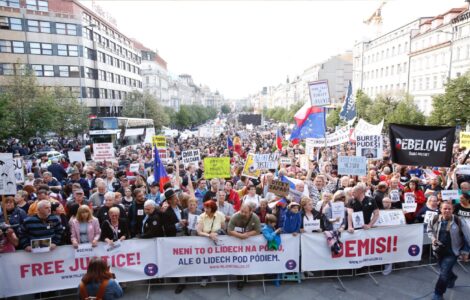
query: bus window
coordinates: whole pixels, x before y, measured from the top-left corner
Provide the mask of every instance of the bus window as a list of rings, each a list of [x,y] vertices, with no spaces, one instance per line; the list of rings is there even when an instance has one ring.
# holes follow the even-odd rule
[[[116,118],[96,118],[90,120],[90,130],[101,130],[114,129],[118,129],[118,119]]]
[[[106,134],[102,134],[104,135],[91,135],[90,137],[92,141],[92,143],[112,143],[115,139],[114,135]]]

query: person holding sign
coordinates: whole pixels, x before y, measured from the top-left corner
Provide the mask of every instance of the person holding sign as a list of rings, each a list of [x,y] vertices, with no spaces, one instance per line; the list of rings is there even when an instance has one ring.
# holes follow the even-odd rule
[[[74,248],[78,248],[79,244],[91,243],[93,247],[97,247],[101,232],[101,231],[98,219],[94,217],[90,208],[86,205],[81,205],[77,211],[76,217],[70,220],[71,240],[72,244]]]
[[[411,193],[413,194],[415,199],[415,203],[417,204],[416,209],[414,212],[410,213],[406,213],[405,216],[406,219],[408,224],[412,223],[415,217],[416,213],[416,212],[420,211],[426,202],[426,198],[423,191],[418,187],[418,182],[420,181],[416,178],[412,178],[405,189],[405,194],[407,193]]]
[[[321,213],[315,210],[313,206],[313,202],[310,198],[306,197],[302,197],[300,205],[301,207],[301,219],[300,232],[304,233],[322,232],[323,226],[321,219]]]
[[[362,212],[363,218],[363,223],[362,229],[368,229],[372,228],[379,217],[379,209],[375,201],[371,198],[365,195],[366,187],[364,183],[359,183],[352,189],[353,199],[348,205],[347,212],[348,210],[348,232],[353,233],[355,228],[353,224],[353,216],[356,217],[355,213]]]
[[[188,220],[187,233],[185,233],[189,236],[196,236],[197,234],[197,226],[199,218],[203,211],[198,208],[198,201],[194,198],[190,198],[188,201],[188,207],[184,209],[183,213],[188,216]]]
[[[323,211],[324,229],[326,231],[336,231],[342,232],[346,228],[347,222],[347,212],[345,209],[346,195],[345,191],[337,191],[333,197],[333,201],[324,205]]]
[[[424,223],[424,229],[426,229],[427,224],[432,217],[433,217],[439,213],[439,204],[437,196],[433,195],[432,195],[430,196],[429,196],[425,206],[422,207],[416,214],[415,221],[418,223]]]

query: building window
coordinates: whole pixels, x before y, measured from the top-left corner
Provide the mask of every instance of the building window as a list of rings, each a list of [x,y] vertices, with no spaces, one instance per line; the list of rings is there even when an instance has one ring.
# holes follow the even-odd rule
[[[27,21],[28,27],[28,31],[33,32],[51,33],[50,26],[50,22],[46,21],[39,21],[33,20],[29,20]]]
[[[76,36],[77,34],[77,26],[74,24],[56,23],[56,30],[57,34],[71,35]]]
[[[41,54],[41,44],[39,43],[31,43],[29,44],[30,46],[30,53],[33,54]]]
[[[104,71],[100,70],[98,70],[98,79],[104,81],[106,80],[106,76]]]
[[[0,52],[6,53],[10,53],[11,51],[11,43],[10,41],[0,40]]]
[[[80,70],[78,66],[69,66],[69,77],[80,77]]]
[[[0,6],[4,6],[18,8],[20,7],[19,2],[19,0],[0,0]]]
[[[85,74],[86,78],[93,79],[95,79],[94,76],[95,78],[94,74],[94,70],[90,68],[86,68],[85,70]]]
[[[61,56],[78,56],[78,46],[74,45],[65,45],[59,44],[58,46],[57,44],[58,50],[58,55]]]
[[[59,34],[66,34],[66,24],[62,23],[57,23],[55,24],[56,26],[56,33]]]
[[[425,89],[428,90],[430,85],[430,79],[431,78],[427,77],[425,79]]]
[[[69,72],[69,66],[59,66],[59,76],[62,77],[69,77],[70,73]]]
[[[20,41],[13,41],[12,44],[13,49],[13,53],[25,53],[24,42]]]
[[[26,0],[26,5],[27,9],[33,10],[44,11],[48,12],[48,1],[46,0]]]
[[[13,64],[0,64],[0,75],[6,75],[4,76],[14,75],[14,68]]]
[[[31,67],[34,73],[37,77],[42,77],[44,73],[43,72],[43,66],[41,65],[31,65]]]
[[[11,18],[4,16],[0,16],[0,29],[11,30],[16,30],[20,31],[23,30],[22,21],[21,19],[15,18]]]
[[[436,89],[437,87],[437,76],[433,76],[433,88]]]
[[[67,56],[67,45],[63,45],[59,44],[58,46],[57,44],[58,51],[58,55],[61,56]]]
[[[95,88],[88,87],[87,90],[87,97],[90,98],[95,98],[94,89]]]
[[[390,75],[394,75],[394,65],[391,66]]]

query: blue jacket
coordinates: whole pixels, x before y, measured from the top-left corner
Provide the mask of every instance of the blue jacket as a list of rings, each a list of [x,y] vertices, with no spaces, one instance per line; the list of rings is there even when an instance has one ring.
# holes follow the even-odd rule
[[[63,230],[63,228],[60,217],[50,214],[45,222],[36,215],[32,216],[25,219],[21,230],[20,243],[21,250],[25,248],[31,244],[31,240],[36,239],[40,239],[51,238],[51,242],[57,245],[61,245]]]
[[[47,169],[52,175],[54,177],[61,183],[64,179],[67,179],[67,173],[61,165],[57,163],[52,163]]]
[[[298,233],[300,232],[301,224],[301,213],[299,212],[294,214],[289,210],[287,210],[283,224],[282,229],[283,233]]]
[[[24,221],[28,216],[24,210],[18,207],[16,207],[10,212],[8,212],[8,217],[10,225],[22,225]],[[5,221],[3,212],[0,212],[0,223],[6,222]],[[20,228],[18,227],[15,228],[15,233],[19,236]]]
[[[123,295],[123,291],[121,287],[119,285],[116,280],[112,279],[110,279],[106,288],[103,300],[111,300],[121,298]],[[97,295],[100,284],[98,283],[93,282],[87,284],[86,287],[88,294],[88,296],[96,296],[96,293]],[[80,286],[78,289],[79,299],[83,299],[80,296]]]
[[[262,229],[262,233],[265,239],[267,240],[268,244],[268,249],[270,249],[277,250],[281,244],[281,239],[280,235],[276,233],[274,228],[272,226],[265,224]]]

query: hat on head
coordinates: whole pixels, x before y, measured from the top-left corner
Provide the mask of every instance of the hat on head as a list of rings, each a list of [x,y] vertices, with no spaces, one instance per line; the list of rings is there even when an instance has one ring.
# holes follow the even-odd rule
[[[155,181],[149,186],[154,187],[159,187],[159,182]]]
[[[294,201],[290,202],[292,203],[289,203],[288,207],[289,209],[293,207],[293,206],[297,206],[300,207],[300,204]]]
[[[170,188],[166,190],[164,194],[165,195],[165,199],[168,200],[172,197],[176,195],[175,191],[171,188]]]

